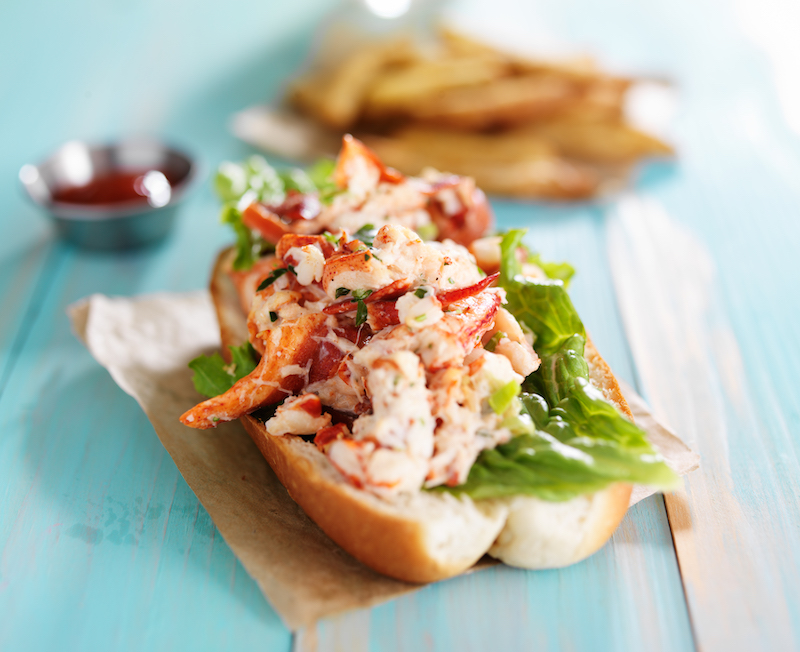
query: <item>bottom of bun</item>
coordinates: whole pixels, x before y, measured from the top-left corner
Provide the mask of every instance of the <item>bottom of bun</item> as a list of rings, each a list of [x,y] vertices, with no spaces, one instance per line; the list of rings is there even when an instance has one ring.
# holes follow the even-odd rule
[[[447,578],[467,570],[487,552],[508,565],[534,569],[561,567],[580,561],[602,547],[626,513],[632,486],[618,483],[605,490],[563,502],[550,502],[529,496],[474,501],[466,496],[458,497],[445,492],[423,491],[386,500],[352,486],[314,445],[297,436],[270,436],[262,421],[246,415],[241,422],[292,498],[331,539],[349,553],[378,572],[407,582],[424,583]],[[230,251],[222,252],[214,268],[210,288],[219,321],[224,354],[228,346],[242,344],[247,332],[237,293],[225,271],[230,259]],[[632,415],[607,364],[588,340],[586,350],[592,382],[630,419]]]
[[[241,419],[251,437],[291,496],[313,521],[346,551],[378,572],[409,582],[431,582],[458,574],[469,568],[489,549],[505,524],[508,508],[500,501],[473,501],[467,497],[458,498],[450,494],[424,491],[402,494],[388,501],[351,486],[314,445],[291,435],[277,437],[268,434],[263,423],[251,417]]]

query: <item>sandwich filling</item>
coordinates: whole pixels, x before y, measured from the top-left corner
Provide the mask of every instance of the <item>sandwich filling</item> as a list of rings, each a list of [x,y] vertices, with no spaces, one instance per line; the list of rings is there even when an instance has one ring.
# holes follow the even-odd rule
[[[334,244],[324,236],[285,235],[279,242],[271,266],[252,299],[247,321],[251,345],[263,356],[261,364],[226,393],[198,406],[184,416],[185,423],[201,428],[235,418],[259,406],[282,401],[265,425],[270,436],[313,435],[315,444],[351,483],[382,496],[443,485],[454,486],[463,483],[480,452],[508,441],[516,434],[531,430],[530,417],[521,411],[519,395],[523,380],[541,364],[528,336],[514,317],[503,308],[504,290],[491,286],[497,275],[485,276],[467,249],[454,243],[424,242],[412,231],[399,225],[384,225],[371,238],[349,239],[344,235]]]
[[[223,164],[215,183],[224,203],[222,219],[234,228],[236,240],[228,271],[247,319],[248,343],[230,348],[230,358],[200,356],[191,362],[196,389],[209,398],[180,417],[188,427],[206,428],[250,414],[264,422],[269,437],[299,436],[317,446],[348,483],[385,498],[422,489],[437,489],[481,500],[526,495],[558,502],[599,491],[616,482],[648,484],[665,490],[679,481],[647,440],[646,434],[616,408],[625,402],[605,362],[595,378],[597,356],[565,288],[574,270],[568,264],[544,262],[523,245],[524,230],[511,230],[503,236],[481,238],[493,221],[487,201],[471,179],[431,171],[409,178],[388,167],[358,140],[346,135],[338,159],[303,170],[276,171],[256,156],[241,165]],[[443,242],[423,242],[434,235],[435,230]]]
[[[413,229],[426,239],[448,239],[467,245],[484,234],[491,226],[493,217],[486,197],[471,178],[443,173],[427,167],[418,177],[404,175],[384,165],[368,147],[347,134],[336,162],[323,159],[307,171],[299,169],[276,171],[261,157],[255,156],[240,164],[227,162],[220,166],[215,179],[217,192],[223,201],[222,221],[231,225],[237,233],[237,254],[232,266],[238,271],[248,270],[263,254],[273,251],[279,240],[286,234],[309,235],[345,232],[356,235],[361,229],[393,224]]]

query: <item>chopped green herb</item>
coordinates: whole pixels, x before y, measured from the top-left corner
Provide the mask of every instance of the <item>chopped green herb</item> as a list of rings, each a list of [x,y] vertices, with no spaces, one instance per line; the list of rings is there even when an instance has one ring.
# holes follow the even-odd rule
[[[287,272],[287,268],[279,268],[272,271],[260,284],[257,288],[257,292],[261,291],[273,284],[276,280],[282,276]]]
[[[521,390],[520,384],[514,381],[511,381],[502,387],[494,392],[489,398],[488,402],[493,411],[497,414],[503,414],[511,405],[513,401],[519,394]]]
[[[364,257],[365,261],[369,261],[370,257],[370,254],[368,253],[366,253]]]
[[[344,287],[340,287],[336,289],[335,294],[335,298],[340,298],[343,296],[345,296],[350,293],[349,289]]]
[[[278,317],[278,315],[276,312],[272,311],[269,312],[270,320],[273,322],[277,321]]]
[[[492,336],[492,337],[486,344],[484,347],[486,351],[494,352],[495,349],[500,340],[507,337],[506,333],[499,331]]]
[[[367,247],[372,247],[377,230],[372,224],[366,224],[360,228],[353,234],[353,238],[363,242]]]
[[[365,299],[370,296],[374,291],[370,289],[365,289],[363,290],[353,290],[352,293],[353,298],[357,301],[361,301]]]
[[[421,299],[425,297],[427,293],[425,289],[421,287],[417,289],[416,289],[415,293],[414,293],[416,297]]]
[[[449,276],[448,281],[451,284],[455,284],[455,282],[453,278]]]
[[[289,272],[296,276],[296,271],[295,267],[291,265],[287,265],[287,268]]]
[[[418,322],[421,322],[426,320],[426,313],[425,315],[424,313],[415,317],[414,316],[414,320]]]
[[[357,309],[355,323],[356,326],[360,326],[366,322],[368,316],[368,312],[366,304],[362,299],[357,302]]]
[[[366,322],[368,314],[367,306],[364,300],[374,292],[370,289],[365,289],[363,290],[352,290],[352,296],[357,304],[357,309],[355,322],[356,326],[359,326]]]
[[[427,241],[435,240],[439,232],[435,224],[432,223],[419,226],[416,230],[419,236],[422,240]]]
[[[327,231],[326,231],[322,233],[322,235],[326,240],[327,241],[332,244],[337,245],[339,241],[339,236],[333,234]]]

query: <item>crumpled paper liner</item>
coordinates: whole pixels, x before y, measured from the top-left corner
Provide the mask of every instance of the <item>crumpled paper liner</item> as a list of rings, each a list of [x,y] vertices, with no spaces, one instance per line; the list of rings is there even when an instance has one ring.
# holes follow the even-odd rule
[[[111,298],[96,294],[69,307],[74,332],[120,387],[139,402],[186,482],[197,496],[230,547],[289,629],[298,629],[324,617],[352,609],[365,608],[420,588],[376,573],[358,561],[333,542],[295,505],[239,422],[221,424],[217,429],[205,431],[186,428],[177,417],[199,401],[186,363],[196,356],[220,349],[216,315],[206,290],[183,294],[159,294],[130,298]],[[638,423],[647,430],[653,443],[681,476],[698,467],[698,456],[671,432],[653,419],[643,401],[628,388],[623,389]],[[653,493],[645,487],[636,487],[631,504]]]

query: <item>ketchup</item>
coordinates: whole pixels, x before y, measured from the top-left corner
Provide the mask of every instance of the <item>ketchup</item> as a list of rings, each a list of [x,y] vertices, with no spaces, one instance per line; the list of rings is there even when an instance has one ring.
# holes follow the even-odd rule
[[[162,206],[169,201],[171,187],[176,180],[167,171],[146,169],[136,170],[116,170],[99,175],[91,179],[87,184],[79,186],[63,186],[52,192],[52,200],[56,202],[83,205],[107,205],[135,201],[146,202],[156,206]]]

